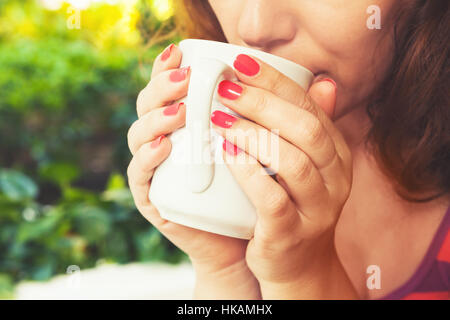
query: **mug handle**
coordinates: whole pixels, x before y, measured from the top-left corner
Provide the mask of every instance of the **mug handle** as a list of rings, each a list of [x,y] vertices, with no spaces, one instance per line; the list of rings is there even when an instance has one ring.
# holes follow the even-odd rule
[[[233,69],[220,60],[201,57],[196,57],[191,64],[191,70],[190,79],[186,102],[186,127],[190,142],[189,150],[190,154],[187,166],[187,184],[190,191],[196,193],[200,193],[206,190],[212,182],[214,175],[214,163],[211,152],[210,121],[212,103],[216,87],[221,77],[230,77],[234,74]]]

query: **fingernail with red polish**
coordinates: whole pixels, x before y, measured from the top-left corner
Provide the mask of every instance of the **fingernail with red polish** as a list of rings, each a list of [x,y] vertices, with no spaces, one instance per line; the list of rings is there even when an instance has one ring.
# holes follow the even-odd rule
[[[230,155],[235,156],[239,154],[242,150],[243,149],[241,149],[227,140],[224,140],[223,145],[222,143],[223,150],[227,152]]]
[[[161,56],[161,61],[165,61],[170,57],[172,49],[174,46],[174,44],[171,44],[170,46],[165,49]]]
[[[160,136],[150,144],[151,148],[155,149],[156,148],[159,146],[162,140],[162,139],[166,136],[162,135]]]
[[[333,84],[336,90],[337,87],[337,84],[336,83],[333,79],[329,78],[326,78],[321,81],[327,81]]]
[[[180,82],[186,79],[187,75],[189,71],[190,67],[188,66],[189,67],[184,67],[179,69],[172,72],[169,77],[171,82]]]
[[[164,111],[163,112],[164,115],[169,116],[175,115],[177,114],[179,109],[184,103],[182,102],[180,103],[175,103],[169,106],[165,107]]]
[[[219,83],[218,90],[219,95],[225,98],[232,100],[239,98],[243,90],[242,87],[228,80],[224,80]]]
[[[218,110],[217,110],[212,113],[211,117],[211,121],[216,125],[223,128],[230,128],[237,119],[233,116]]]
[[[248,76],[254,76],[259,73],[260,67],[259,63],[255,60],[249,56],[244,54],[239,54],[236,58],[233,65],[236,70]]]

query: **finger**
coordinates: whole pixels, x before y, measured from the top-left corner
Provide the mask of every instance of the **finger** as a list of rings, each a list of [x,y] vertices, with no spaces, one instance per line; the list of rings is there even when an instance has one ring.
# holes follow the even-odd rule
[[[152,79],[149,83],[139,94],[137,100],[137,111],[139,118],[153,109],[161,107],[169,103],[184,97],[187,93],[189,81],[190,71],[190,67],[185,67],[183,68],[166,70],[160,73]]]
[[[169,154],[171,149],[171,143],[166,137],[161,136],[153,141],[145,144],[141,146],[132,159],[129,165],[127,172],[129,185],[135,201],[136,206],[140,209],[144,209],[148,210],[149,202],[148,195],[150,184],[150,180],[153,176],[154,170]]]
[[[183,226],[166,220],[161,217],[158,211],[152,204],[149,199],[150,182],[153,176],[155,168],[165,160],[171,151],[171,145],[170,140],[163,136],[151,142],[143,144],[136,153],[130,163],[128,170],[128,178],[129,186],[133,196],[136,206],[142,215],[163,234],[176,245],[180,247],[186,247],[185,239],[191,239],[202,236],[206,238],[210,235],[211,240],[215,237],[219,238],[220,236]]]
[[[144,144],[157,138],[162,135],[166,135],[184,126],[185,122],[186,110],[184,103],[178,103],[178,102],[169,106],[155,109],[147,113],[133,123],[128,132],[128,143],[131,153],[133,154]]]
[[[233,65],[236,71],[236,74],[239,80],[246,84],[269,91],[283,99],[297,105],[301,105],[306,97],[306,92],[302,87],[290,78],[268,64],[255,57],[243,54],[239,54],[236,58]]]
[[[271,173],[276,173],[285,183],[284,187],[295,202],[302,213],[306,212],[310,215],[313,215],[323,206],[325,197],[328,197],[328,191],[320,173],[306,154],[296,147],[278,136],[268,131],[264,128],[248,120],[235,118],[220,111],[215,111],[212,116],[213,128],[228,141],[256,159],[265,166],[271,169]],[[265,170],[260,174],[267,174]]]
[[[285,233],[300,224],[300,218],[295,209],[295,207],[285,190],[273,179],[268,175],[263,173],[264,169],[256,160],[226,140],[225,139],[223,157],[232,174],[247,196],[256,209],[258,217],[257,224],[263,235],[269,236],[273,239],[274,236],[287,234]]]
[[[331,79],[325,79],[312,85],[309,90],[308,93],[310,96],[316,103],[326,114],[331,120],[334,116],[335,107],[336,103],[336,86],[335,82]]]
[[[251,86],[266,90],[283,99],[310,112],[318,118],[329,133],[331,138],[335,141],[337,152],[344,160],[351,156],[344,139],[342,135],[333,124],[325,111],[313,102],[311,98],[300,85],[273,67],[259,59],[253,56],[245,55],[242,54],[237,56],[234,62],[235,71],[237,76],[240,81]],[[334,111],[334,107],[327,107],[327,112],[331,113],[330,108]]]
[[[219,90],[220,99],[222,103],[236,112],[270,130],[278,130],[279,135],[305,152],[313,162],[316,167],[320,170],[327,167],[334,162],[338,156],[336,150],[335,143],[322,123],[315,115],[284,100],[270,92],[262,89],[224,80],[219,85]]]
[[[179,68],[182,58],[182,53],[179,47],[174,44],[171,44],[167,47],[158,55],[153,64],[152,67],[151,80],[160,73],[167,70]]]

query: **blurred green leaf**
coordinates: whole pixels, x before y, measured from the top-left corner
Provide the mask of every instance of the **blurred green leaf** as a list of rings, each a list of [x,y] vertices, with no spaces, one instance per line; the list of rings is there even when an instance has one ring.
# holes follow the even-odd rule
[[[129,189],[117,189],[109,190],[105,191],[102,195],[102,199],[105,201],[113,201],[118,203],[124,206],[129,208],[133,208],[134,206],[134,201],[131,193]]]
[[[60,185],[65,185],[70,183],[79,177],[80,173],[80,169],[76,166],[72,164],[68,163],[60,162],[45,164],[39,168],[39,173],[42,178],[56,183]]]
[[[117,173],[112,173],[114,174],[111,174],[107,184],[106,190],[108,191],[113,190],[122,189],[126,187],[126,183],[125,180],[121,174]]]
[[[98,195],[91,191],[73,187],[68,186],[70,187],[65,187],[63,190],[63,198],[65,201],[69,201],[73,202],[77,201],[82,202],[96,202],[98,199]]]
[[[150,228],[147,232],[139,234],[136,238],[139,259],[143,261],[154,260],[159,260],[162,258],[164,249],[161,245],[162,237],[159,231],[155,228]]]
[[[128,261],[133,257],[130,251],[129,241],[127,241],[127,235],[125,232],[117,230],[118,231],[108,234],[105,245],[104,249],[105,257],[109,258],[114,261],[121,263],[124,263]]]
[[[36,239],[37,238],[42,237],[53,232],[56,228],[58,224],[63,217],[63,213],[58,210],[52,210],[46,215],[40,218],[33,222],[26,222],[20,225],[18,231],[17,237],[17,241],[20,243]]]
[[[37,195],[38,189],[37,185],[28,177],[22,173],[14,170],[2,169],[0,172],[0,191],[10,199],[13,200],[23,200],[33,198]]]
[[[75,207],[71,208],[71,214],[74,220],[74,230],[83,235],[87,241],[92,242],[99,241],[105,238],[109,232],[112,224],[108,212],[98,207],[80,205],[76,205]]]
[[[35,267],[32,273],[32,279],[38,281],[48,280],[52,275],[54,272],[54,268],[53,263],[49,262],[41,265],[37,267]]]

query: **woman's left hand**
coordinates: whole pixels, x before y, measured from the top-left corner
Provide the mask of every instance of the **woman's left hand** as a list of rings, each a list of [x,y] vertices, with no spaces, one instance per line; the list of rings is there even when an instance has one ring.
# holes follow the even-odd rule
[[[226,139],[224,146],[224,158],[232,173],[256,209],[258,216],[253,239],[249,243],[246,256],[248,265],[260,283],[263,298],[325,298],[331,282],[340,286],[343,280],[348,286],[348,280],[337,258],[334,245],[334,231],[338,218],[351,190],[352,172],[351,153],[344,139],[327,114],[333,114],[336,87],[329,81],[314,85],[308,93],[296,83],[275,69],[256,58],[245,55],[239,55],[234,65],[240,82],[222,81],[219,86],[219,95],[222,103],[247,119],[237,118],[217,110],[211,116],[215,129]],[[273,178],[264,170],[263,165],[277,174]],[[337,271],[342,281],[334,279]]]

